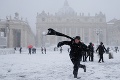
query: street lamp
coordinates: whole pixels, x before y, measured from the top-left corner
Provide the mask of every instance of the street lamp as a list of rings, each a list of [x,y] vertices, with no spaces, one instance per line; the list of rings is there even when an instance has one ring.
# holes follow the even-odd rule
[[[95,29],[95,32],[97,36],[97,45],[99,45],[99,36],[102,31],[101,29]]]

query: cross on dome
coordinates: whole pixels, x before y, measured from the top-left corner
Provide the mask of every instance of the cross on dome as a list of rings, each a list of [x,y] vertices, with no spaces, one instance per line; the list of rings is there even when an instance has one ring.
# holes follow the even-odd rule
[[[69,1],[65,0],[64,5],[65,6],[69,6],[68,2]]]

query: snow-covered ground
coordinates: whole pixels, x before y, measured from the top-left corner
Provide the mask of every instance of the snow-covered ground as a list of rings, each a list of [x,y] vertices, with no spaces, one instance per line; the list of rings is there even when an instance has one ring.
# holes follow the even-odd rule
[[[67,50],[62,53],[61,53],[58,51],[51,51],[53,50],[47,51],[47,54],[41,54],[40,49],[39,51],[38,49],[37,54],[28,55],[28,52],[24,52],[21,54],[20,54],[17,52],[14,54],[0,55],[0,80],[75,80],[73,77],[72,70],[73,72],[73,65],[70,60],[69,58],[69,54],[67,51]],[[82,77],[81,78],[77,80],[120,80],[120,53],[113,53],[114,57],[114,59],[110,59],[108,58],[108,54],[104,54],[104,63],[98,63],[98,59],[99,59],[97,54],[94,55],[94,62],[88,62],[90,61],[85,62],[81,62],[81,64],[85,64],[87,67],[87,72],[84,72],[83,69],[79,69],[78,77]]]

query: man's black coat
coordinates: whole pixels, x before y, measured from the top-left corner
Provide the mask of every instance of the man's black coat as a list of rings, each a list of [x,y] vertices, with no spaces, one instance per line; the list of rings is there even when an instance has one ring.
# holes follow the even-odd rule
[[[87,51],[87,46],[83,43],[82,42],[76,43],[73,41],[61,41],[63,42],[59,42],[57,46],[58,47],[62,46],[63,45],[69,45],[71,49],[70,54],[70,58],[80,59],[82,56],[82,51]]]
[[[98,51],[100,55],[104,53],[106,51],[107,51],[105,47],[103,46],[105,45],[99,45],[97,49],[96,48],[96,53]]]

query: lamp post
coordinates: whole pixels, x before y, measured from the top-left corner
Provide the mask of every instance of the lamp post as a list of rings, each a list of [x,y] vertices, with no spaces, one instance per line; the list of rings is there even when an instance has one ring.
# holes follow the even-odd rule
[[[99,40],[99,36],[102,31],[101,29],[95,29],[95,32],[97,36],[97,44],[98,46],[100,41]]]

